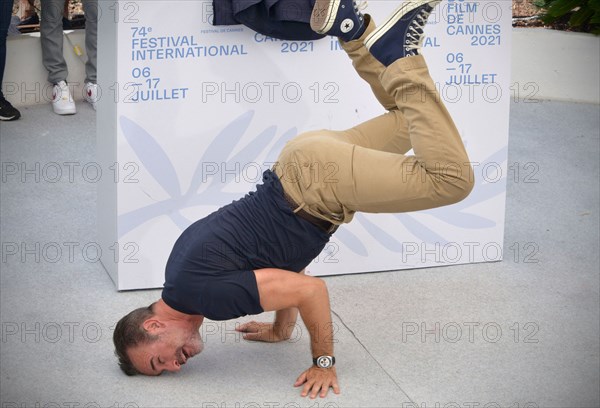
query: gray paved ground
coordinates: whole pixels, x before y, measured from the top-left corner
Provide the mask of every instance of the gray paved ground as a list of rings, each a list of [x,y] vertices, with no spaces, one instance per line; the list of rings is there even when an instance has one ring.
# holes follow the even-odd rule
[[[96,196],[94,183],[70,182],[64,175],[59,183],[22,182],[8,176],[0,185],[2,259],[0,279],[1,300],[0,403],[2,408],[41,407],[203,407],[207,408],[318,407],[535,407],[600,407],[599,290],[599,106],[554,102],[512,103],[509,163],[535,163],[532,183],[508,182],[505,244],[507,251],[504,262],[327,278],[337,330],[338,373],[343,394],[318,401],[303,400],[291,384],[307,364],[308,337],[300,332],[295,341],[273,345],[244,342],[231,331],[233,324],[206,324],[203,333],[207,346],[204,355],[189,362],[181,373],[154,378],[127,378],[120,373],[112,355],[111,326],[124,312],[157,299],[159,290],[118,293],[99,264],[87,262],[78,250],[71,260],[65,243],[95,242]],[[57,117],[48,106],[24,107],[22,121],[0,124],[1,163],[94,161],[95,116],[90,107],[81,104],[76,117]],[[35,249],[22,261],[20,257],[7,255],[23,242]],[[63,253],[54,263],[56,248],[44,244],[61,242]]]

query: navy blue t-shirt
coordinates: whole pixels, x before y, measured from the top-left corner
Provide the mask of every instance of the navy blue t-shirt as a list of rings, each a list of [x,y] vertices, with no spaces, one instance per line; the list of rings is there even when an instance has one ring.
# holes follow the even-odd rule
[[[253,269],[276,268],[297,272],[301,271],[318,255],[329,240],[330,235],[307,221],[295,215],[283,197],[283,188],[277,176],[271,170],[263,172],[263,184],[259,184],[255,192],[251,192],[242,198],[223,207],[188,227],[177,240],[167,262],[162,297],[166,304],[178,311],[189,314],[200,314],[212,320],[225,320],[263,312]]]

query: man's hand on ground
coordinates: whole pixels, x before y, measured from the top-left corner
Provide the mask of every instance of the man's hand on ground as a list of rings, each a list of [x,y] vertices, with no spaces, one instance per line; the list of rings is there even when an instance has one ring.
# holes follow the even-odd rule
[[[261,305],[264,311],[271,311],[292,310],[297,308],[310,334],[312,356],[333,356],[334,351],[333,328],[328,290],[326,284],[322,279],[298,274],[289,271],[273,268],[254,270],[257,283]],[[295,382],[294,387],[304,386],[300,396],[315,398],[319,395],[325,398],[331,386],[336,394],[340,392],[335,368],[324,369],[313,366],[301,374]],[[280,317],[277,312],[276,322],[295,322],[295,313],[293,319]]]
[[[302,397],[309,396],[314,399],[319,394],[321,398],[325,398],[331,386],[335,394],[340,394],[340,389],[337,380],[337,376],[335,367],[324,369],[313,366],[301,374],[295,382],[294,386],[297,387],[304,385],[301,395]]]
[[[252,322],[245,323],[236,328],[237,331],[244,333],[243,338],[247,340],[269,342],[280,342],[289,338],[286,334],[287,330],[282,330],[279,326],[272,323],[260,322],[250,321]]]

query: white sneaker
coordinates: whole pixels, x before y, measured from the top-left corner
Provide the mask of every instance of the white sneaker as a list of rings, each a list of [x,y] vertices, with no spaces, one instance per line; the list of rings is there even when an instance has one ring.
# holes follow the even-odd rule
[[[53,89],[52,102],[53,109],[56,114],[61,115],[71,115],[76,113],[76,106],[70,91],[65,81],[60,81],[59,83],[54,85]]]
[[[94,109],[95,110],[96,110],[96,106],[98,99],[98,85],[90,82],[89,82],[85,84],[84,89],[84,97],[87,102],[91,104]]]

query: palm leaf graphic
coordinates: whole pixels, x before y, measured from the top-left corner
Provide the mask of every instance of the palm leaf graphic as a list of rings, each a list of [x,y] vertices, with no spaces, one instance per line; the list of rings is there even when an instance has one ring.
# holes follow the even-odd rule
[[[119,119],[126,138],[143,164],[166,192],[170,194],[172,198],[131,211],[119,216],[119,237],[151,219],[167,214],[180,229],[184,229],[192,222],[178,213],[181,208],[199,205],[219,206],[238,198],[240,194],[224,192],[223,188],[230,183],[221,183],[219,177],[212,177],[207,188],[198,195],[199,188],[205,180],[203,163],[209,162],[222,163],[250,162],[258,157],[275,137],[277,130],[276,126],[271,126],[262,131],[254,140],[234,155],[231,159],[227,160],[249,127],[254,115],[254,111],[249,111],[236,118],[224,128],[208,146],[196,168],[186,195],[186,200],[181,200],[180,186],[174,167],[169,159],[152,136],[138,125],[123,116]],[[426,211],[426,213],[456,227],[473,229],[490,228],[496,225],[494,221],[465,211],[466,208],[494,197],[505,191],[505,183],[499,182],[487,183],[478,177],[476,187],[467,199],[454,205]],[[445,245],[448,241],[408,213],[394,215],[405,229],[424,242],[433,242]],[[402,252],[402,243],[391,234],[378,226],[362,214],[357,214],[357,221],[362,224],[366,231],[387,249],[396,252]],[[361,256],[368,256],[368,250],[359,237],[344,227],[336,232],[336,239],[348,249]],[[266,159],[268,163],[272,162],[288,140],[297,134],[297,128],[290,128],[277,139],[267,154]],[[500,163],[506,159],[507,146],[494,153],[482,163]]]
[[[219,164],[225,162],[232,149],[240,140],[248,128],[254,115],[254,111],[251,110],[239,116],[221,130],[209,145],[200,159],[193,176],[188,190],[185,196],[189,196],[197,193],[199,188],[205,179],[203,172],[205,168],[205,163],[215,163]],[[213,176],[210,182],[209,187],[219,179]]]
[[[266,157],[266,163],[274,163],[286,143],[290,140],[297,135],[297,127],[292,127],[283,134],[276,142],[272,147],[268,153]]]
[[[170,199],[151,204],[131,211],[129,212],[118,215],[118,236],[121,237],[148,221],[162,215],[167,214],[175,209],[176,200]]]
[[[140,161],[150,174],[167,193],[173,198],[182,196],[178,178],[175,170],[170,160],[158,143],[148,132],[131,120],[121,115],[119,121],[125,138],[136,154]]]
[[[356,235],[352,233],[346,228],[340,228],[335,234],[336,239],[340,241],[343,244],[349,249],[355,253],[362,256],[368,256],[368,250],[362,242]]]
[[[256,160],[260,154],[274,138],[277,130],[277,126],[270,126],[262,132],[255,138],[245,147],[241,150],[234,156],[231,159],[232,162],[242,162],[250,160]]]
[[[186,229],[187,227],[193,223],[193,220],[190,220],[185,217],[180,213],[179,209],[169,214],[170,219],[171,219],[176,226],[182,231]]]
[[[402,224],[409,232],[423,241],[428,242],[437,242],[443,245],[449,242],[444,238],[435,232],[431,229],[427,227],[422,223],[418,221],[412,216],[408,214],[396,214],[396,218],[400,220]]]
[[[217,136],[209,145],[196,168],[184,200],[182,199],[179,188],[179,183],[175,169],[166,155],[152,136],[133,121],[125,117],[120,118],[122,128],[127,140],[149,172],[168,193],[175,193],[168,199],[136,209],[118,216],[118,236],[121,237],[146,222],[160,216],[167,215],[182,230],[189,226],[192,222],[178,212],[182,209],[198,205],[218,207],[239,198],[239,194],[222,191],[227,184],[221,183],[219,177],[214,177],[208,182],[211,187],[198,194],[198,190],[204,180],[203,169],[203,163],[210,162],[224,163],[247,130],[254,115],[254,111],[249,111],[236,118],[222,129]],[[259,134],[252,142],[233,157],[230,161],[249,161],[257,158],[275,136],[278,129],[272,125]],[[296,133],[296,128],[291,128],[276,139],[274,145],[269,151],[268,156],[275,151],[277,146],[281,146]],[[149,163],[155,158],[162,165],[166,166],[168,175],[162,175],[155,170],[160,167]],[[173,179],[176,188],[168,187]],[[144,151],[148,145],[151,153]]]
[[[496,222],[487,218],[478,215],[466,213],[462,211],[458,211],[455,209],[444,209],[432,210],[429,213],[439,219],[451,225],[458,227],[472,229],[481,229],[496,227]]]
[[[229,160],[226,162],[234,165],[239,163],[238,170],[234,175],[232,172],[233,177],[227,183],[223,184],[212,183],[207,190],[213,191],[219,187],[223,188],[224,186],[229,184],[231,180],[235,180],[245,166],[255,160],[266,147],[271,142],[275,136],[277,128],[276,126],[270,126],[262,132],[247,145]]]
[[[362,214],[357,214],[357,218],[365,229],[374,237],[376,237],[377,241],[388,250],[396,252],[402,252],[402,243],[387,232],[372,222],[367,217]]]
[[[199,205],[216,206],[220,206],[227,202],[231,202],[235,199],[239,198],[239,194],[233,193],[222,193],[217,194],[197,195],[188,200],[183,204],[181,200],[169,199],[154,203],[148,205],[119,215],[118,218],[118,236],[121,237],[131,231],[148,221],[157,217],[170,214],[178,215],[177,211],[184,208]],[[177,226],[181,222],[176,222]]]

